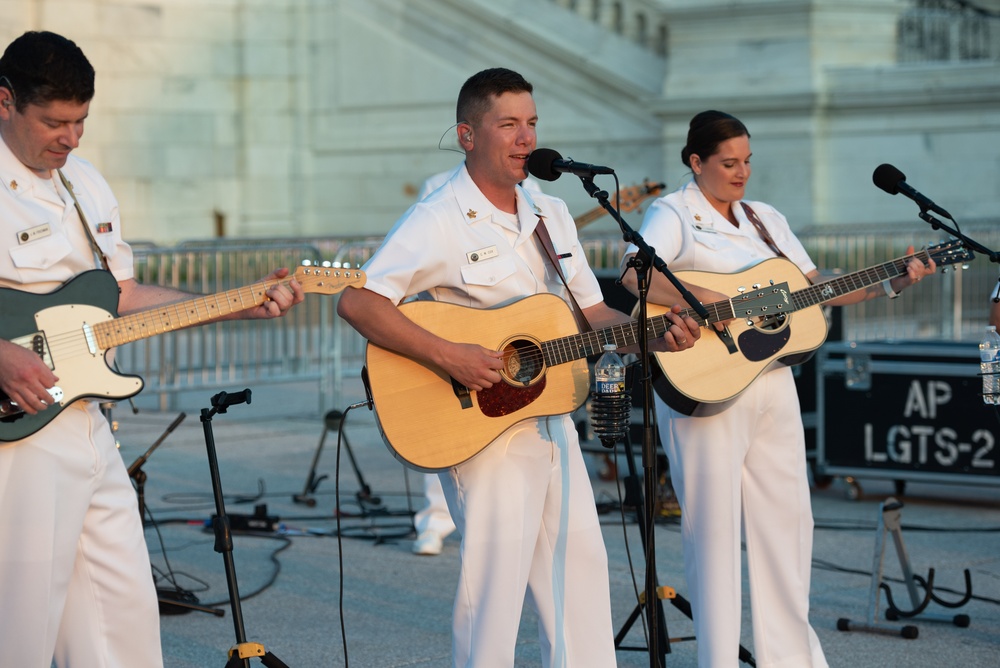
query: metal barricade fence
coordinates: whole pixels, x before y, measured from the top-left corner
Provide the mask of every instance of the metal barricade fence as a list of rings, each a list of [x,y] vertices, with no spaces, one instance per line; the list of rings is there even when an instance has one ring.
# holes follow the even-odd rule
[[[328,408],[333,396],[342,392],[344,382],[358,382],[364,361],[365,340],[336,315],[336,297],[312,296],[283,319],[262,323],[232,321],[170,333],[124,346],[117,358],[125,373],[138,373],[145,378],[148,392],[158,394],[161,408],[165,410],[177,394],[187,390],[231,387],[235,383],[262,381],[280,383],[315,381],[321,411]],[[382,237],[188,241],[173,248],[136,245],[136,277],[140,282],[169,286],[198,293],[213,293],[255,282],[276,266],[298,266],[302,260],[322,261],[361,266],[380,245]],[[953,270],[903,292],[898,300],[877,299],[843,308],[843,337],[848,340],[864,341],[892,339],[977,341],[987,318],[990,291],[997,285],[997,268],[984,259],[976,259],[967,270]],[[803,229],[798,235],[819,268],[846,274],[903,256],[907,245],[942,238],[925,227],[837,227]],[[594,270],[615,273],[626,247],[618,234],[583,235],[584,251]],[[995,224],[980,223],[964,226],[965,232],[988,247],[1000,247],[1000,231]]]
[[[126,345],[117,352],[116,359],[122,372],[140,374],[146,382],[146,393],[157,396],[160,410],[175,409],[180,392],[229,388],[236,384],[266,381],[270,383],[316,382],[319,410],[326,409],[333,388],[331,344],[331,325],[336,322],[334,300],[325,296],[307,296],[306,300],[283,318],[264,322],[228,321],[163,334]],[[323,259],[318,249],[306,241],[291,241],[253,244],[223,241],[166,248],[135,246],[135,277],[140,283],[167,286],[198,294],[213,294],[255,283],[277,267],[286,266],[293,271],[305,261],[316,263]]]
[[[897,300],[875,299],[842,308],[843,338],[854,341],[907,340],[941,340],[978,342],[988,318],[990,293],[996,288],[998,268],[986,258],[978,257],[966,266],[952,265],[947,271],[939,270],[936,276],[902,292]],[[850,273],[905,255],[908,246],[913,245],[918,249],[944,241],[948,235],[920,225],[867,226],[863,228],[851,226],[814,227],[800,232],[798,236],[814,261],[823,270]],[[964,233],[989,248],[1000,247],[1000,225],[978,221],[961,226]]]
[[[365,359],[366,340],[348,324],[338,318],[340,326],[335,340],[334,361],[334,379],[336,391],[340,392],[346,379],[360,379],[361,372]],[[362,239],[355,239],[340,246],[333,261],[352,266],[363,266],[382,242],[383,237],[369,237]]]

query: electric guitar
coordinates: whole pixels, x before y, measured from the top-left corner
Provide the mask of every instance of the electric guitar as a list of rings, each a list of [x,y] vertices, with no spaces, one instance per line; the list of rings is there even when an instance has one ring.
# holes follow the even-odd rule
[[[420,470],[435,471],[455,466],[479,453],[507,428],[529,418],[570,413],[584,403],[591,385],[586,357],[600,353],[606,343],[622,347],[637,343],[639,331],[635,321],[580,334],[570,307],[557,295],[543,293],[494,309],[478,309],[432,301],[415,301],[402,304],[399,309],[416,324],[448,340],[475,343],[503,353],[502,381],[483,391],[470,391],[436,366],[368,342],[366,350],[368,385],[375,407],[378,425],[391,452],[403,463]],[[776,285],[708,305],[709,323],[736,317],[753,317],[788,306],[788,286]],[[665,313],[648,319],[647,328],[649,339],[661,337],[672,324]]]
[[[367,279],[364,273],[355,269],[302,266],[293,275],[280,280],[262,281],[249,286],[118,317],[118,284],[111,273],[99,270],[85,272],[71,279],[50,293],[38,294],[7,288],[0,289],[0,338],[35,351],[59,378],[58,385],[49,390],[52,399],[48,408],[34,415],[23,412],[17,404],[0,391],[0,442],[16,441],[32,434],[44,427],[72,402],[81,398],[116,400],[133,396],[143,388],[140,376],[119,374],[109,367],[105,358],[107,351],[117,346],[204,322],[258,306],[269,300],[265,293],[273,286],[296,279],[307,293],[336,294],[349,286],[362,287]]]
[[[631,186],[620,189],[612,202],[620,212],[628,212],[637,209],[641,203],[647,199],[660,196],[666,185],[662,183],[652,183],[647,180],[640,186]],[[600,218],[608,213],[601,205],[574,217],[575,224],[578,230]]]
[[[660,373],[654,375],[654,389],[663,401],[680,413],[691,415],[700,403],[718,403],[734,398],[744,391],[761,374],[776,363],[792,365],[804,362],[826,339],[829,327],[820,305],[838,297],[905,274],[907,263],[915,257],[926,264],[931,257],[939,267],[968,261],[975,257],[955,239],[885,263],[812,285],[795,264],[784,258],[767,259],[741,272],[728,274],[694,271],[676,271],[676,275],[681,281],[729,294],[746,286],[752,291],[757,285],[778,282],[791,286],[790,304],[777,312],[771,312],[759,317],[738,319],[728,325],[729,339],[724,339],[710,333],[703,335],[695,348],[669,354],[653,353]],[[648,314],[665,313],[669,308],[649,303]]]

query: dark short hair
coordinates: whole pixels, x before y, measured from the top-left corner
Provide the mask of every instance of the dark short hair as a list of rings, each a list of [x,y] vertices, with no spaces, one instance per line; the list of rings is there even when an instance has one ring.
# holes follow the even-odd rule
[[[720,111],[708,110],[695,115],[690,122],[686,145],[681,152],[682,163],[690,168],[690,155],[697,155],[704,161],[717,152],[720,144],[728,139],[745,136],[749,138],[750,134],[745,125],[732,115]]]
[[[472,76],[463,84],[458,97],[456,113],[458,123],[478,124],[492,104],[493,98],[509,92],[519,93],[523,92],[532,93],[534,87],[518,73],[504,68],[492,68],[480,72]]]
[[[0,59],[0,86],[8,88],[13,95],[17,110],[22,113],[29,104],[43,105],[56,100],[84,103],[93,98],[95,73],[93,68],[81,49],[72,41],[55,33],[42,31],[28,31],[9,44]]]

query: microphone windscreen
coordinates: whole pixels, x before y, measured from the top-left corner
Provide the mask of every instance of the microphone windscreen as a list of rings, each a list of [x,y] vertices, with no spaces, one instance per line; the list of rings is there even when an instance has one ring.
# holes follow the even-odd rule
[[[546,148],[537,148],[528,156],[527,167],[528,172],[533,176],[542,180],[549,181],[554,181],[560,177],[561,173],[554,170],[553,165],[556,160],[560,160],[562,157],[557,151]]]
[[[884,163],[878,166],[873,173],[873,182],[879,188],[892,195],[896,195],[899,191],[898,184],[906,179],[905,175],[893,165]]]

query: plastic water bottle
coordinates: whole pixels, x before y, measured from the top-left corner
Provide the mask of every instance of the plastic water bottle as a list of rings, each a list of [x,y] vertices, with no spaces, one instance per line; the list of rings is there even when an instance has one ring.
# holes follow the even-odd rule
[[[981,371],[984,403],[990,405],[1000,404],[1000,336],[997,332],[995,326],[986,326],[986,332],[979,346],[981,362]]]
[[[591,407],[591,420],[594,432],[605,447],[613,448],[616,441],[625,438],[630,423],[631,397],[627,394],[625,386],[625,365],[621,357],[617,354],[615,344],[605,344],[604,350],[595,367],[595,390],[592,396]]]
[[[595,367],[596,392],[603,394],[617,394],[625,392],[625,366],[623,361],[616,351],[617,347],[613,344],[606,344],[603,348],[604,352],[598,360]],[[1000,334],[997,341],[1000,342]]]

